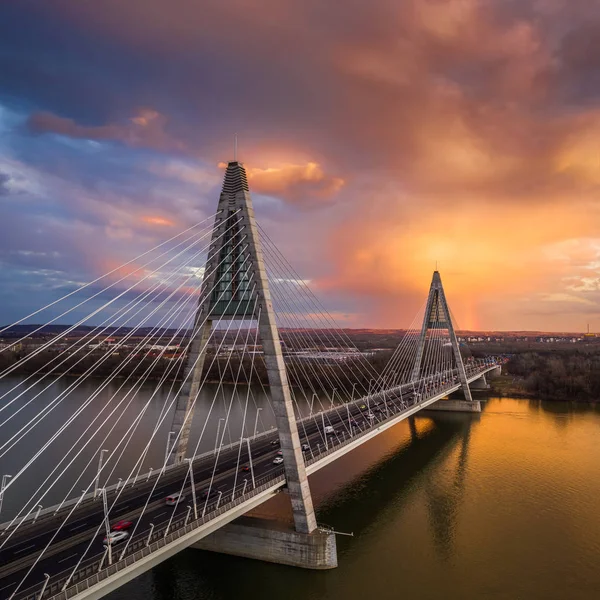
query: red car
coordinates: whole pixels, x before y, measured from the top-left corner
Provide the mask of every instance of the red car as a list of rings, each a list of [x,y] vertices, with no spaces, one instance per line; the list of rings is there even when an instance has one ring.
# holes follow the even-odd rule
[[[129,529],[133,524],[131,521],[123,520],[120,521],[112,525],[112,531],[123,531]]]
[[[248,466],[244,466],[240,469],[241,471],[242,472],[250,472],[250,467]]]

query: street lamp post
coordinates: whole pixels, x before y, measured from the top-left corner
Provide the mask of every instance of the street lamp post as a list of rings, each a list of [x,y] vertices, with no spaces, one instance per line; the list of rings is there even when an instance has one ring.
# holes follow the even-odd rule
[[[94,498],[96,498],[98,492],[100,475],[102,467],[103,461],[103,454],[109,451],[106,449],[102,449],[99,456],[98,467],[95,481],[94,492]]]
[[[328,445],[327,434],[325,430],[325,423],[324,418],[324,414],[323,412],[321,413],[322,419],[322,425],[323,435],[325,443],[326,450],[328,450]]]
[[[35,523],[42,509],[42,505],[41,504],[37,506],[37,510],[33,520],[33,523]]]
[[[255,483],[255,479],[252,459],[250,442],[249,438],[246,438],[247,448],[248,453],[250,470],[251,474],[253,488],[257,487],[256,486]]]
[[[215,509],[218,509],[221,498],[223,493],[222,491],[218,491],[218,497]]]
[[[253,437],[255,437],[257,433],[257,428],[260,411],[262,411],[262,407],[258,408],[257,409],[254,428]]]
[[[184,523],[184,526],[187,526],[192,509],[192,506],[188,505],[187,509],[188,508],[186,516]]]
[[[146,541],[146,547],[149,546],[151,539],[152,534],[154,529],[154,524],[152,523],[150,523],[150,529],[148,537]]]
[[[8,475],[7,474],[3,475],[2,480],[0,487],[0,513],[1,511],[3,501],[4,493],[7,485],[7,481],[11,478],[12,478],[12,475]]]
[[[224,418],[220,418],[218,422],[218,425],[216,438],[215,443],[215,447],[214,451],[216,452],[217,451],[219,436],[220,432],[221,422],[225,420]]]
[[[353,434],[353,430],[350,413],[349,406],[349,404],[346,404],[347,410],[348,423],[351,437]]]
[[[153,468],[151,467],[149,467],[149,470],[146,481],[148,481],[153,471]]]
[[[110,533],[110,527],[108,513],[108,505],[107,501],[106,488],[102,488],[102,492],[104,515],[105,527],[106,533],[108,562],[109,566],[112,564],[112,555]]]
[[[165,456],[164,463],[167,464],[170,455],[172,450],[171,445],[171,441],[173,434],[174,436],[176,432],[170,431],[168,435],[168,437],[165,452]]]
[[[247,487],[248,480],[245,478],[242,492],[242,496],[244,495]]]
[[[194,478],[193,467],[192,462],[193,464],[193,458],[187,458],[185,459],[189,464],[189,469],[191,486],[192,498],[193,501],[194,517],[196,521],[198,518],[197,507],[196,494]]]
[[[317,395],[318,394],[314,393],[312,395],[310,406],[310,410],[309,417],[311,417],[313,413],[314,402]]]
[[[42,599],[49,581],[50,577],[50,575],[46,573],[44,573],[44,576],[45,580],[43,584],[42,588],[38,597],[40,600]]]

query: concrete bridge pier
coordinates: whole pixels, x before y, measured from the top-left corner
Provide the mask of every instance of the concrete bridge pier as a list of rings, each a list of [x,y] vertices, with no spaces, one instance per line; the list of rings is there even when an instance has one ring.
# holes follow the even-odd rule
[[[491,387],[490,386],[487,382],[485,375],[486,374],[482,374],[481,377],[470,383],[469,386],[472,390],[487,390]]]
[[[499,377],[502,373],[502,367],[501,365],[497,365],[496,367],[491,370],[487,372],[487,377],[492,378]]]
[[[301,533],[283,523],[271,520],[254,517],[243,516],[218,530],[194,544],[192,548],[226,554],[280,564],[308,569],[322,570],[335,568],[338,566],[335,533],[317,529],[310,533]]]

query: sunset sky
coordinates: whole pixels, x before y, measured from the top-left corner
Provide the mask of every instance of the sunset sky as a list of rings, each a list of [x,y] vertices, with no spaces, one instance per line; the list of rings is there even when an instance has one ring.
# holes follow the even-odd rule
[[[0,11],[0,322],[8,323],[184,229],[214,211],[224,172],[218,164],[233,157],[233,132],[239,135],[239,158],[245,163],[258,219],[339,322],[348,327],[400,327],[408,325],[424,301],[436,260],[460,327],[474,329],[571,331],[600,330],[600,9],[599,0],[214,0],[3,0]]]

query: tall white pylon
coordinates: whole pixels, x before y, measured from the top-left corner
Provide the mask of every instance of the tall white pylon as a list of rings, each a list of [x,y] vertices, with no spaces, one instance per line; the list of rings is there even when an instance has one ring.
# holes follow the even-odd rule
[[[195,402],[199,390],[208,340],[211,332],[213,320],[242,318],[246,315],[251,315],[254,304],[260,309],[258,327],[263,348],[273,406],[284,463],[286,479],[293,510],[296,531],[309,533],[315,530],[317,525],[311,496],[278,332],[264,262],[245,170],[242,164],[236,160],[228,163],[219,202],[212,242],[208,255],[200,300],[196,316],[192,342],[186,359],[185,382],[178,397],[172,428],[178,440],[170,459],[171,463],[180,464],[185,458]]]
[[[467,380],[464,364],[445,295],[439,271],[435,270],[433,276],[430,288],[422,327],[418,343],[416,357],[411,379],[416,382],[419,378],[427,334],[428,330],[444,329],[448,331],[462,390],[466,400],[472,401],[472,395]]]

